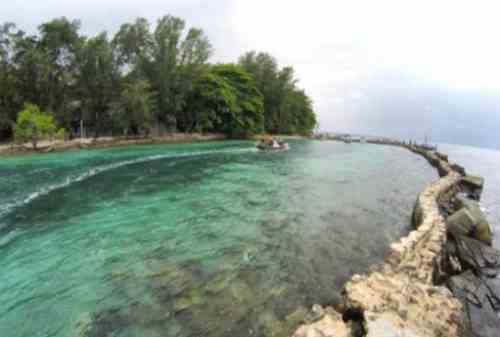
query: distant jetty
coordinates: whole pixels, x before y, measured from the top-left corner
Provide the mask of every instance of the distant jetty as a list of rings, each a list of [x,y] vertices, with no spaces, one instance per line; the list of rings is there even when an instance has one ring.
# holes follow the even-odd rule
[[[355,336],[384,337],[397,336],[416,337],[439,336],[443,337],[464,336],[500,337],[500,319],[498,315],[500,308],[500,251],[491,247],[491,229],[478,204],[484,184],[484,178],[467,175],[463,167],[449,162],[446,154],[438,152],[436,148],[425,144],[418,144],[379,137],[363,137],[344,135],[321,134],[314,137],[317,139],[390,145],[402,147],[424,157],[439,173],[440,179],[428,185],[417,198],[412,219],[413,231],[396,243],[392,244],[383,264],[375,267],[366,275],[355,275],[344,285],[342,303],[334,308],[315,305],[313,309],[316,319],[305,323],[296,330],[294,337],[334,336],[339,337]]]

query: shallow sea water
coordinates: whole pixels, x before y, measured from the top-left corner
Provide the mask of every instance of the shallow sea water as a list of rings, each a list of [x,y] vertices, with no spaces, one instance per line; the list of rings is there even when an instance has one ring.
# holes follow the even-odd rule
[[[414,202],[419,191],[438,176],[425,160],[403,149],[385,146],[312,141],[293,141],[289,153],[258,153],[251,142],[224,141],[208,143],[140,146],[12,157],[0,159],[0,336],[19,337],[38,336],[75,337],[92,316],[86,336],[140,337],[181,336],[288,336],[297,323],[297,317],[314,303],[327,304],[336,303],[342,285],[353,273],[364,272],[371,265],[382,261],[390,243],[407,232]]]

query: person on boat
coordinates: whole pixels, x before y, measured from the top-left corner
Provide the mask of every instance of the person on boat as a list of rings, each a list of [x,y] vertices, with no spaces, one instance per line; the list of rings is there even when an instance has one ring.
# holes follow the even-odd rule
[[[268,146],[268,142],[264,139],[260,139],[257,145],[257,147],[263,149],[267,147]]]

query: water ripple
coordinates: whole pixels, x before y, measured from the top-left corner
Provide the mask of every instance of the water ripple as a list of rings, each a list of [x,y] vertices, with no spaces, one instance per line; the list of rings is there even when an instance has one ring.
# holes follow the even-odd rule
[[[139,158],[127,160],[110,164],[95,167],[81,174],[68,177],[62,182],[43,187],[39,190],[30,194],[24,199],[11,203],[6,204],[0,207],[0,219],[15,209],[24,205],[28,204],[41,196],[47,195],[52,192],[69,186],[72,184],[86,180],[99,174],[105,172],[126,166],[141,163],[170,158],[178,158],[191,157],[215,154],[229,154],[255,152],[257,151],[253,148],[238,149],[221,150],[207,151],[191,152],[176,154],[171,154],[155,155]]]

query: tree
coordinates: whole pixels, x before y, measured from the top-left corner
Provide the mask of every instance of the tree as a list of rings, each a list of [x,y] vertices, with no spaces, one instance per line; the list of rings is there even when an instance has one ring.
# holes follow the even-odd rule
[[[247,137],[258,132],[308,134],[315,128],[316,122],[311,99],[298,87],[292,66],[280,68],[275,58],[267,53],[250,52],[240,57],[238,65],[230,64],[210,65],[208,61],[213,50],[206,34],[199,28],[186,28],[186,24],[182,19],[169,15],[160,18],[153,28],[144,17],[123,25],[111,40],[105,32],[89,37],[80,35],[80,22],[62,17],[40,24],[37,35],[26,34],[10,23],[0,25],[0,141],[12,137],[14,124],[25,102],[33,103],[43,111],[50,111],[56,124],[71,130],[69,137],[73,136],[83,124],[86,134],[96,137],[104,133],[147,134],[161,127],[182,132],[205,131],[223,132],[234,137]],[[23,135],[19,130],[17,138]]]
[[[0,135],[3,129],[5,133],[10,134],[16,117],[18,96],[16,88],[16,82],[15,69],[12,60],[13,54],[14,40],[19,33],[14,31],[17,29],[13,23],[6,23],[0,26],[0,107]]]
[[[28,141],[32,143],[33,148],[36,149],[38,141],[45,137],[52,136],[56,133],[56,128],[53,117],[51,114],[41,111],[37,105],[27,103],[21,112],[19,112],[15,128],[15,136],[16,140],[24,142]]]
[[[264,96],[264,103],[265,127],[266,132],[290,134],[296,133],[309,134],[315,127],[316,119],[312,107],[312,103],[303,90],[297,89],[297,81],[294,76],[294,71],[292,67],[286,67],[279,69],[276,60],[270,54],[264,53],[257,53],[253,51],[245,54],[239,59],[239,63],[243,68],[254,76],[258,88]],[[307,124],[299,124],[303,122]]]
[[[150,130],[153,117],[153,106],[152,101],[153,93],[151,92],[149,82],[142,80],[134,80],[124,84],[120,97],[113,109],[113,120],[115,125],[119,125],[126,135],[131,134],[148,134]]]
[[[178,99],[180,102],[180,109],[177,110],[175,116],[177,125],[177,129],[184,132],[189,131],[189,125],[194,117],[192,111],[188,108],[189,104],[188,100],[194,88],[196,81],[207,73],[208,69],[207,62],[212,52],[212,47],[202,30],[195,28],[191,28],[181,45],[180,50],[181,59],[177,69],[178,77],[177,85]]]
[[[119,64],[125,71],[130,76],[137,78],[146,78],[145,72],[151,62],[153,42],[149,22],[144,18],[137,18],[134,23],[127,23],[122,25],[114,37],[112,43],[117,55],[117,60]]]
[[[195,112],[192,129],[199,131],[205,130],[223,132],[235,137],[247,137],[263,131],[263,104],[262,97],[255,84],[254,78],[241,67],[233,64],[221,64],[212,67],[198,82],[194,91],[194,95],[189,101],[191,102],[190,109]]]
[[[210,43],[201,29],[191,28],[183,39],[185,23],[182,19],[168,15],[159,19],[153,32],[150,32],[150,26],[146,19],[137,19],[133,24],[123,24],[113,40],[122,66],[127,71],[127,75],[136,79],[144,79],[148,80],[155,95],[154,100],[156,114],[155,119],[157,124],[162,123],[171,129],[180,127],[177,121],[190,118],[185,111],[187,97],[193,88],[193,84],[203,71],[204,66],[212,51]]]
[[[70,21],[66,18],[62,17],[50,21],[39,26],[40,38],[38,42],[37,48],[42,54],[46,62],[46,67],[45,72],[46,80],[43,86],[43,95],[42,106],[46,109],[55,113],[59,123],[69,126],[72,119],[68,105],[72,100],[72,85],[75,81],[77,68],[76,63],[76,59],[78,51],[82,45],[84,39],[79,35],[80,23],[78,20]]]
[[[95,37],[86,40],[77,56],[78,72],[77,90],[81,98],[82,114],[82,118],[86,124],[92,126],[94,130],[94,136],[97,137],[103,131],[105,122],[111,123],[109,112],[112,104],[119,94],[119,86],[120,76],[114,50],[105,33],[101,33]]]
[[[316,116],[314,113],[311,99],[307,96],[303,90],[294,89],[288,93],[283,104],[283,111],[286,111],[288,116],[287,128],[285,131],[289,133],[296,134],[308,135],[313,131],[317,124]]]
[[[265,129],[269,132],[277,132],[277,127],[278,123],[277,116],[278,111],[281,101],[278,97],[278,87],[277,83],[278,71],[278,66],[274,57],[267,53],[256,53],[254,50],[243,55],[239,60],[239,64],[248,72],[254,76],[258,89],[263,95],[264,99],[265,121]]]

